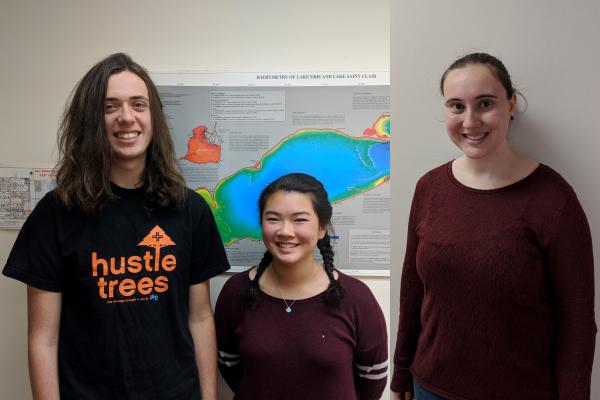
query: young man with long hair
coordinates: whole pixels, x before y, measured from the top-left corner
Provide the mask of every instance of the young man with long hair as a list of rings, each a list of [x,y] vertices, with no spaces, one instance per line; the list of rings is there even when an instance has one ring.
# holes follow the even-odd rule
[[[95,65],[76,86],[59,128],[60,157],[57,168],[57,188],[42,199],[24,224],[2,273],[27,284],[30,376],[34,399],[216,399],[216,342],[213,316],[210,301],[208,280],[229,268],[224,249],[213,217],[204,200],[186,187],[176,165],[174,150],[157,91],[147,72],[126,54],[112,54]]]

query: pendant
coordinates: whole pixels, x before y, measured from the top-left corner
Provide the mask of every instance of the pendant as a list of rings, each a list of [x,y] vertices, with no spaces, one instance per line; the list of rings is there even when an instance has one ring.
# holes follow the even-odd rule
[[[292,311],[291,307],[288,306],[285,311],[288,313],[291,313]]]

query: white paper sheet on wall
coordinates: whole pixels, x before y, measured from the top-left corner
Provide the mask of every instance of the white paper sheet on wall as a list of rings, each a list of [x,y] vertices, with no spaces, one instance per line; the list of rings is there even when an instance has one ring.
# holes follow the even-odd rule
[[[54,188],[55,184],[54,176],[54,172],[52,168],[40,168],[22,167],[0,166],[0,229],[20,229],[23,224],[33,209],[45,194]]]

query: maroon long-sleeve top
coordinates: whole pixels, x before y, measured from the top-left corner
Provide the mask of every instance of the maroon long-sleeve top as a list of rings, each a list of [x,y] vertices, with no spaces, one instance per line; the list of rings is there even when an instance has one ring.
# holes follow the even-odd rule
[[[358,280],[340,272],[339,281],[346,291],[346,295],[339,307],[327,306],[323,300],[323,294],[294,302],[291,313],[285,313],[286,304],[282,300],[260,292],[260,302],[252,309],[244,309],[240,301],[240,294],[251,282],[247,272],[242,272],[230,278],[220,292],[215,309],[215,319],[217,331],[219,368],[224,378],[235,393],[235,399],[286,400],[379,400],[386,385],[388,364],[387,331],[383,314],[375,298],[367,286]]]
[[[407,246],[401,282],[399,327],[394,362],[394,372],[391,388],[395,391],[411,391],[413,378],[426,389],[452,400],[504,400],[589,399],[591,374],[595,342],[593,254],[590,232],[586,218],[573,190],[558,173],[543,164],[520,182],[495,190],[478,190],[464,186],[452,176],[451,162],[429,172],[417,183],[410,216]]]

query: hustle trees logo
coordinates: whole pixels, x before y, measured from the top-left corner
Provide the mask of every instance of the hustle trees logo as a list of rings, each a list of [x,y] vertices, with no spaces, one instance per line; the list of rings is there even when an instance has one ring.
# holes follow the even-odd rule
[[[91,257],[92,276],[97,278],[98,294],[100,298],[109,301],[116,299],[137,299],[148,296],[153,292],[160,293],[168,291],[168,278],[165,274],[173,271],[176,267],[176,255],[168,254],[161,258],[161,248],[176,245],[167,234],[157,224],[144,238],[138,245],[152,248],[146,251],[144,255],[120,256],[105,258],[100,257],[97,252],[92,252]],[[143,272],[147,272],[143,277],[136,279],[135,275]],[[153,277],[147,276],[150,272]]]

